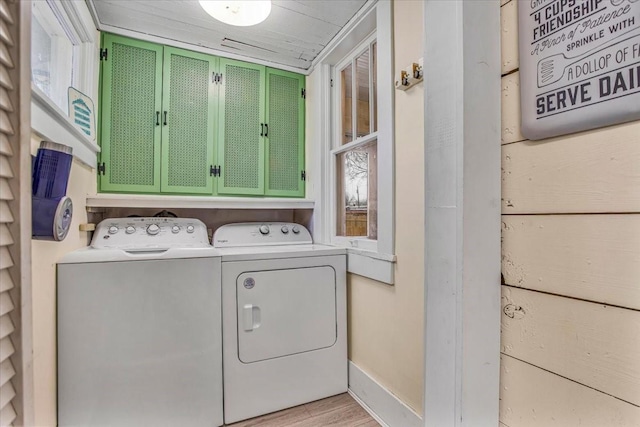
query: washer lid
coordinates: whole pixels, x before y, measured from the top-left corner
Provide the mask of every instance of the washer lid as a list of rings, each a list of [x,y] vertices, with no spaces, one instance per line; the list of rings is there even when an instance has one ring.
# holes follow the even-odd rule
[[[137,261],[146,261],[176,259],[207,258],[219,258],[219,252],[212,247],[204,248],[150,248],[142,249],[138,248],[126,249],[122,249],[106,248],[98,249],[90,247],[85,247],[69,253],[63,256],[56,264],[74,264],[97,263]]]

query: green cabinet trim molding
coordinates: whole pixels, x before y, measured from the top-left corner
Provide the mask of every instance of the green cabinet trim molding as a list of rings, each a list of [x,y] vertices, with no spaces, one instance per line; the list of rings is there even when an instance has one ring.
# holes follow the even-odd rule
[[[101,153],[98,171],[100,192],[118,193],[292,197],[305,197],[304,147],[305,119],[305,76],[262,66],[104,33],[102,47],[108,52],[101,62],[100,89],[101,112],[99,121]]]

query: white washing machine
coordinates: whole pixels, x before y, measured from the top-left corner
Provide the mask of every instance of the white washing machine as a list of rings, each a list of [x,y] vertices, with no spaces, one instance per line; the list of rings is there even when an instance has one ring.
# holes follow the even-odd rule
[[[222,256],[223,346],[224,364],[224,417],[227,424],[316,400],[347,391],[346,268],[346,255],[344,249],[313,244],[308,230],[299,224],[285,223],[242,223],[222,226],[214,234],[213,244]]]
[[[90,247],[70,253],[58,263],[57,302],[58,356],[58,426],[219,426],[223,424],[220,259],[209,242],[205,225],[198,220],[169,218],[125,218],[104,220],[96,229]]]

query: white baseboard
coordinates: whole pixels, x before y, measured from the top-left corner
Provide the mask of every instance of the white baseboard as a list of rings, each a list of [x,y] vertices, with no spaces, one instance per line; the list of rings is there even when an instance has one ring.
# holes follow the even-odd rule
[[[422,418],[385,388],[354,364],[353,362],[349,361],[349,394],[379,423],[384,427],[423,427]]]

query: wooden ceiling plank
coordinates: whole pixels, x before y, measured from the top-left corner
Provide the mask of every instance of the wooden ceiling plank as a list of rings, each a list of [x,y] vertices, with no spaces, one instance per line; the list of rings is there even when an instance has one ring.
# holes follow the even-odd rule
[[[286,50],[279,48],[285,53],[265,51],[264,54],[251,53],[234,49],[226,48],[221,45],[224,35],[220,34],[216,34],[216,36],[209,36],[209,34],[200,34],[198,40],[193,40],[191,44],[208,48],[210,48],[237,54],[242,54],[246,56],[265,60],[286,65],[302,68],[308,68],[310,61],[303,61],[298,58],[303,53],[297,53],[294,55],[287,55]],[[186,37],[190,37],[191,33],[187,30],[173,27],[170,38],[167,33],[162,33],[155,31],[153,24],[147,27],[143,27],[138,31],[140,32],[171,40],[184,41]],[[128,22],[136,21],[138,18],[132,17],[122,18],[124,28]],[[260,44],[260,41],[244,40],[238,40],[251,44]]]
[[[366,1],[362,0],[349,0],[337,2],[299,1],[274,1],[270,19],[254,27],[233,27],[215,20],[206,15],[195,1],[160,1],[138,0],[125,2],[112,0],[91,0],[101,23],[110,26],[148,34],[193,45],[225,51],[253,58],[266,60],[290,66],[307,69],[312,61]],[[263,55],[256,50],[247,51],[225,48],[220,43],[225,38],[260,47],[267,50]]]
[[[317,19],[342,27],[346,24],[349,20],[366,2],[361,0],[345,0],[329,2],[327,1],[302,1],[280,0],[273,0],[273,6],[280,7],[294,11],[298,13],[314,17]]]

